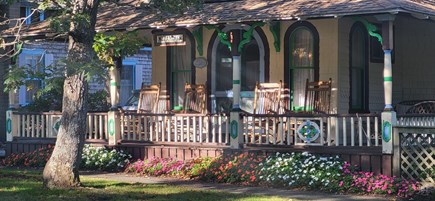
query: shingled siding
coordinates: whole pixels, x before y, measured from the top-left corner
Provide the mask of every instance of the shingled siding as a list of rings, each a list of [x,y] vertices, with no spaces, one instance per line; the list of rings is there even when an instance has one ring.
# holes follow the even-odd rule
[[[26,41],[24,48],[31,49],[40,49],[44,50],[46,54],[53,54],[53,59],[54,65],[62,65],[58,62],[63,59],[67,57],[67,51],[68,43],[66,42],[56,41],[37,40],[33,41]],[[150,51],[139,51],[138,53],[130,57],[128,57],[125,59],[136,60],[136,68],[140,68],[142,73],[141,80],[136,80],[139,84],[143,82],[147,84],[151,84],[151,67],[152,57]],[[105,89],[105,82],[102,83],[96,81],[89,83],[89,92],[92,93],[101,90]]]
[[[0,82],[0,131],[0,142],[4,142],[6,139],[6,109],[7,111],[9,105],[8,102],[8,94],[3,91],[4,88],[3,79],[5,75],[6,70],[8,67],[9,59],[1,58],[0,61],[0,78],[2,78]],[[0,54],[4,53],[4,50],[0,48]]]

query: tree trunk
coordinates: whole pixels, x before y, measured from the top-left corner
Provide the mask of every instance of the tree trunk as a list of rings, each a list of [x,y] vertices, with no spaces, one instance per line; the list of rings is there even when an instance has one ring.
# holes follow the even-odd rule
[[[62,113],[62,119],[60,129],[57,138],[55,147],[52,155],[45,167],[43,174],[44,182],[44,186],[48,188],[65,188],[77,186],[80,184],[79,173],[79,168],[81,159],[81,155],[84,141],[84,135],[86,131],[86,123],[87,112],[86,107],[87,87],[87,83],[84,77],[84,73],[71,76],[66,79],[64,85],[64,91]]]
[[[85,78],[86,70],[91,67],[90,65],[94,64],[95,55],[92,48],[93,40],[95,33],[95,24],[99,0],[73,0],[74,4],[72,11],[72,16],[79,16],[77,21],[72,21],[70,25],[68,54],[66,71],[67,75],[64,84],[64,89],[61,124],[53,153],[46,165],[43,174],[43,182],[44,186],[51,189],[56,188],[66,188],[80,186],[79,169],[84,141],[84,136],[86,133],[87,107],[87,100],[88,86]],[[83,18],[83,16],[88,16],[88,18]]]

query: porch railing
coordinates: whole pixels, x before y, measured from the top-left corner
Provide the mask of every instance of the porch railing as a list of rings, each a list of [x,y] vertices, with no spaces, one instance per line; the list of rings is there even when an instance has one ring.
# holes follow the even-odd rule
[[[12,116],[14,124],[12,127],[13,131],[14,137],[27,138],[56,138],[60,125],[61,116],[61,112],[13,112]],[[87,113],[87,131],[85,135],[85,139],[93,139],[108,140],[107,131],[107,113]]]
[[[435,114],[403,114],[401,115],[397,115],[397,126],[409,126],[416,127],[414,126],[425,127],[435,127]]]
[[[380,122],[381,118],[380,114],[361,114],[339,115],[309,115],[297,114],[273,115],[257,115],[247,114],[243,115],[244,144],[297,145],[341,146],[381,146]]]
[[[229,144],[229,117],[224,114],[216,114],[212,115],[208,114],[149,114],[127,113],[121,113],[121,139],[127,141],[161,142],[190,143],[208,143]]]

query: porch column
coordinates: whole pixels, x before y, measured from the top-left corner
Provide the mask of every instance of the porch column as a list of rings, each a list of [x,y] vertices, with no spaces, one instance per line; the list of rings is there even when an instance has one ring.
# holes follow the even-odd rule
[[[116,109],[119,105],[119,92],[120,76],[118,68],[115,67],[111,67],[109,71],[110,89],[110,96],[111,110],[116,110]]]
[[[16,90],[12,90],[14,91],[9,91],[8,95],[9,97],[9,107],[7,111],[6,112],[6,141],[13,141],[13,137],[14,133],[15,135],[18,134],[13,132],[16,132],[16,128],[18,121],[17,123],[17,118],[14,117],[13,112],[19,107],[17,99],[17,94]]]
[[[241,111],[240,106],[240,102],[241,80],[241,56],[239,55],[235,55],[232,57],[233,59],[233,103],[232,110],[230,116],[230,130],[231,142],[230,144],[232,149],[237,149],[241,148],[241,144],[243,143],[243,121],[241,117],[240,116]]]
[[[118,142],[121,138],[121,123],[120,112],[118,111],[113,111],[113,110],[108,112],[108,120],[107,124],[108,138],[108,144],[111,145],[117,145]]]
[[[397,122],[396,113],[393,108],[392,103],[392,88],[393,84],[392,63],[392,59],[391,54],[393,50],[393,22],[396,16],[386,14],[388,15],[380,15],[375,17],[382,22],[382,33],[384,56],[384,68],[383,72],[384,82],[384,92],[385,106],[381,116],[382,120],[381,128],[382,132],[382,148],[383,154],[393,154],[393,126],[395,126]]]

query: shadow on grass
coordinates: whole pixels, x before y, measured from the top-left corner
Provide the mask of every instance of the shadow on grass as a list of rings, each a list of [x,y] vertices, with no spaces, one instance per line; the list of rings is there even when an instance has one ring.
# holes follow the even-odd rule
[[[4,201],[13,200],[42,200],[46,201],[55,200],[141,200],[187,200],[221,200],[225,201],[234,200],[285,200],[277,197],[234,194],[230,193],[206,190],[197,190],[193,188],[176,186],[164,184],[147,184],[137,183],[131,184],[123,182],[119,182],[99,179],[84,178],[82,187],[71,189],[47,190],[42,187],[41,176],[41,172],[12,170],[5,172],[0,169],[0,175],[4,175],[0,179],[0,200]]]

